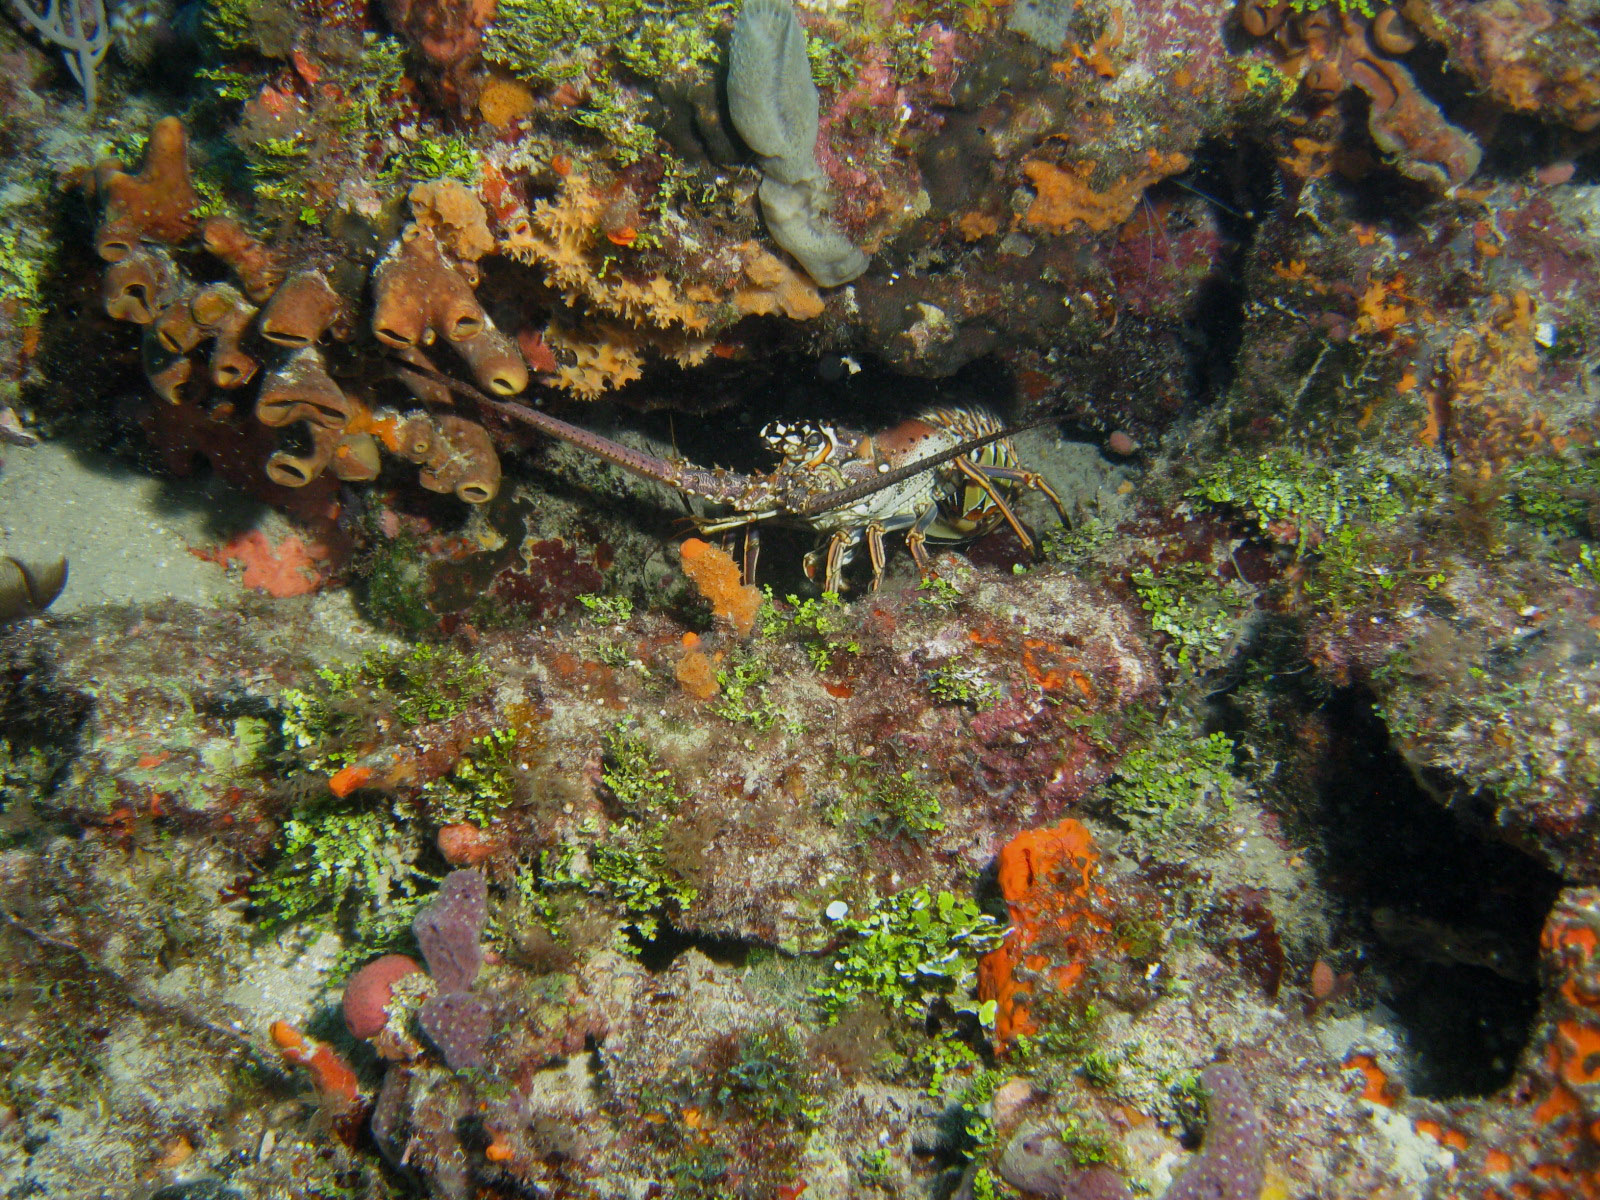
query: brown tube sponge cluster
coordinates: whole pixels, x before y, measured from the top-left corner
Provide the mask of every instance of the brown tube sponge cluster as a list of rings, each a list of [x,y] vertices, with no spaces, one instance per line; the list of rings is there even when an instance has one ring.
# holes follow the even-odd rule
[[[130,175],[114,162],[101,163],[95,178],[104,209],[95,244],[108,265],[101,288],[107,315],[142,327],[141,357],[146,376],[159,397],[173,405],[198,405],[254,385],[253,419],[270,428],[303,427],[302,450],[280,449],[263,464],[267,478],[284,487],[301,488],[326,473],[346,482],[376,479],[384,450],[418,465],[421,485],[478,504],[493,498],[500,484],[500,465],[492,440],[481,424],[454,413],[374,411],[341,380],[375,378],[387,373],[381,356],[360,353],[351,298],[341,294],[321,265],[295,265],[295,258],[268,247],[232,218],[213,216],[200,225],[188,170],[186,139],[181,124],[168,117],[154,126],[139,175]],[[452,262],[428,227],[411,223],[372,272],[372,332],[389,357],[436,374],[423,349],[441,341],[450,346],[482,387],[498,395],[513,395],[527,387],[528,370],[517,345],[497,330],[473,292],[477,273],[470,263]],[[197,232],[200,248],[227,267],[232,280],[200,284],[185,270]],[[407,378],[423,403],[444,407],[453,403],[448,389],[412,372]],[[331,343],[347,344],[336,356],[337,380],[325,352]]]
[[[516,394],[527,388],[528,370],[518,348],[495,327],[476,297],[466,275],[446,261],[435,234],[415,223],[408,225],[373,272],[374,310],[371,329],[377,340],[407,356],[442,339],[463,359],[481,387],[501,397]]]

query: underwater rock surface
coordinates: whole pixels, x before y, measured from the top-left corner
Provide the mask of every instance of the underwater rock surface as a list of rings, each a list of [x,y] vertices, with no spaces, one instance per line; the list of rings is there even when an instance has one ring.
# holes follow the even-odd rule
[[[1600,1192],[1600,642],[1600,30],[1581,4],[1110,1],[942,3],[221,0],[23,5],[0,18],[0,558],[10,568],[0,623],[0,1192],[129,1200],[163,1197],[1103,1197],[1492,1200]]]

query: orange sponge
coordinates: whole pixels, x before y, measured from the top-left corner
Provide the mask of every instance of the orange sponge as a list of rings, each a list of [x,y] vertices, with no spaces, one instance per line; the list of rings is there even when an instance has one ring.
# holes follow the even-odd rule
[[[1010,910],[1011,926],[1002,945],[979,960],[978,989],[980,999],[998,1001],[996,1036],[1000,1046],[1037,1031],[1026,1003],[1037,982],[1047,982],[1059,993],[1068,993],[1085,973],[1091,959],[1109,943],[1109,922],[1099,908],[1105,892],[1094,880],[1099,856],[1087,827],[1070,818],[1053,827],[1023,831],[1002,848],[997,863],[998,884]]]
[[[760,589],[742,584],[740,570],[728,553],[696,537],[682,543],[680,553],[683,569],[711,604],[715,615],[728,621],[740,636],[748,636],[753,630],[762,599]]]

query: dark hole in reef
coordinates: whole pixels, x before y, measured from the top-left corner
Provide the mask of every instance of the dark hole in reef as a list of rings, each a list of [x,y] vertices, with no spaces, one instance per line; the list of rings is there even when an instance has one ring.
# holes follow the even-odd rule
[[[1486,1095],[1507,1084],[1526,1039],[1540,999],[1537,972],[1539,932],[1561,884],[1556,874],[1513,847],[1473,830],[1423,790],[1392,743],[1368,693],[1355,688],[1332,693],[1325,711],[1330,740],[1319,785],[1320,819],[1329,885],[1350,902],[1351,935],[1366,939],[1371,949],[1365,969],[1379,981],[1378,998],[1396,1015],[1413,1058],[1409,1090],[1421,1096]]]
[[[1185,345],[1189,361],[1191,398],[1202,405],[1226,392],[1236,373],[1236,359],[1242,341],[1244,304],[1247,298],[1241,268],[1262,215],[1272,208],[1278,171],[1267,148],[1246,140],[1212,138],[1204,140],[1194,153],[1192,165],[1182,175],[1159,183],[1147,191],[1145,202],[1154,206],[1188,193],[1208,206],[1223,242],[1214,272],[1198,286],[1187,321]]]
[[[1573,162],[1575,182],[1594,182],[1577,178],[1579,159],[1573,159],[1574,137],[1567,131],[1520,113],[1498,113],[1493,121],[1492,134],[1484,144],[1484,155],[1477,182],[1482,182],[1484,176],[1524,182],[1538,169],[1565,161]]]
[[[690,949],[696,949],[714,962],[725,966],[742,967],[746,965],[752,952],[761,948],[760,943],[729,935],[702,934],[682,930],[663,917],[658,920],[655,937],[644,939],[634,927],[627,931],[628,940],[638,953],[641,964],[650,972],[661,972],[669,969],[679,955]]]

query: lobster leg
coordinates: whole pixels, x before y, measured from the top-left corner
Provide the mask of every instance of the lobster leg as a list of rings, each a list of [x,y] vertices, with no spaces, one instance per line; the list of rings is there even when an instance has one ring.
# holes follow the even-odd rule
[[[824,592],[840,593],[842,571],[845,561],[845,553],[852,539],[851,532],[841,530],[835,532],[830,538],[827,546],[823,588]]]
[[[866,529],[866,540],[873,574],[871,588],[874,592],[878,590],[884,573],[886,557],[884,542],[885,526],[878,522],[872,522]]]
[[[1071,522],[1061,497],[1041,474],[1030,470],[983,465],[976,468],[991,480],[1002,480],[1016,483],[1021,486],[1039,491],[1048,498],[1056,510],[1063,525],[1071,526]]]
[[[953,461],[958,470],[980,488],[996,506],[1017,535],[1025,551],[1031,558],[1036,554],[1036,548],[1034,542],[992,481],[993,470],[978,467],[964,457],[958,457]]]
[[[757,562],[759,557],[761,536],[759,526],[751,522],[745,529],[742,562],[742,570],[743,582],[747,585],[754,585]]]
[[[906,535],[906,544],[920,573],[925,576],[931,573],[931,562],[925,548],[927,538],[926,531],[933,523],[938,515],[937,505],[929,505],[908,531]]]

